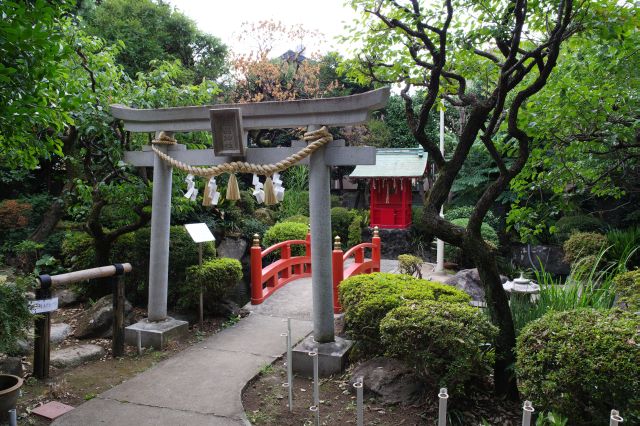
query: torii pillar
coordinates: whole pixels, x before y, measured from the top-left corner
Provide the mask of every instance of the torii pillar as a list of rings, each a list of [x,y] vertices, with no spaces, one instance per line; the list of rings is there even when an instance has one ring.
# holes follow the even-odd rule
[[[385,88],[361,94],[336,98],[245,104],[227,104],[143,110],[112,104],[112,116],[123,120],[126,130],[134,132],[166,132],[211,131],[210,111],[231,108],[240,110],[243,134],[252,129],[307,127],[311,131],[323,125],[335,127],[361,124],[367,121],[370,111],[385,107],[389,96],[389,89]],[[335,338],[334,327],[331,253],[332,249],[330,210],[330,166],[375,164],[375,147],[346,147],[343,141],[334,141],[315,152],[300,164],[310,164],[310,219],[311,231],[313,314],[314,333],[299,345],[299,357],[294,353],[293,366],[297,371],[311,372],[309,349],[319,352],[321,374],[331,374],[341,370],[344,364],[344,355],[338,361],[331,355],[346,352],[350,345],[348,341]],[[187,323],[167,317],[168,269],[172,171],[148,146],[141,151],[126,152],[124,161],[136,167],[154,167],[151,230],[150,272],[148,318],[127,328],[126,341],[135,345],[138,332],[142,333],[142,345],[160,347],[173,335],[186,330]],[[228,156],[215,156],[213,150],[187,150],[184,145],[159,145],[172,157],[189,165],[206,166],[221,164],[237,160]],[[294,141],[291,148],[246,148],[244,161],[260,164],[275,163],[299,151],[305,142]]]

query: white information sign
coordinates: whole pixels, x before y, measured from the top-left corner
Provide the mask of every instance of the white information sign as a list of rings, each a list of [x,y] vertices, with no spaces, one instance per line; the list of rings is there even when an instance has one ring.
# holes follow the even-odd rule
[[[215,241],[215,238],[205,223],[195,223],[193,224],[185,224],[185,228],[195,243],[198,243],[211,241]]]
[[[31,313],[36,314],[50,312],[54,311],[58,309],[58,297],[48,299],[43,299],[31,301],[29,303]]]

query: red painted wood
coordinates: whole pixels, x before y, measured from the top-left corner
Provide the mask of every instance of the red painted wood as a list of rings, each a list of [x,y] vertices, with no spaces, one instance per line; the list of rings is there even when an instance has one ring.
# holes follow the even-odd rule
[[[401,179],[374,179],[370,184],[370,225],[382,228],[408,228],[411,224],[411,208],[412,202],[411,183],[411,179],[407,178]]]

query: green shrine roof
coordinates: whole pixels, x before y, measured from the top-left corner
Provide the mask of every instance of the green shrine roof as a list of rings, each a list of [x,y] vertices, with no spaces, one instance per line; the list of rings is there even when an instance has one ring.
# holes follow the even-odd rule
[[[394,148],[389,149],[383,148],[378,148],[376,154],[376,165],[358,165],[350,175],[351,178],[355,178],[416,177],[421,177],[425,174],[426,170],[428,156],[422,148],[408,148],[404,149]]]

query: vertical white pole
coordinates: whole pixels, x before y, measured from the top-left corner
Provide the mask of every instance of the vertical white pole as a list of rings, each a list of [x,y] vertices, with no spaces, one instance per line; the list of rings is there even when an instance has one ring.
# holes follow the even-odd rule
[[[11,409],[7,412],[9,412],[9,426],[17,426],[17,413],[16,409]]]
[[[363,378],[361,377],[352,385],[356,388],[357,398],[357,426],[364,426],[363,417],[364,412],[363,405]]]
[[[444,269],[444,241],[437,239],[437,256],[435,272],[442,272]],[[444,109],[445,108],[441,107],[440,112],[440,151],[444,157]],[[443,213],[443,209],[441,206],[440,215],[442,217],[444,217]]]
[[[620,422],[621,424],[623,421],[623,419],[619,414],[618,410],[612,409],[611,411],[610,422],[610,426],[618,426]]]
[[[449,396],[447,392],[447,388],[441,388],[438,395],[439,399],[439,409],[438,426],[446,426],[447,422],[447,401]]]
[[[291,322],[291,318],[287,318],[288,333],[287,342],[287,366],[288,388],[289,411],[292,412],[293,389],[292,368],[292,345]]]
[[[523,407],[523,409],[522,426],[530,426],[531,422],[532,414],[534,411],[534,409],[531,402],[529,401],[525,401]]]

